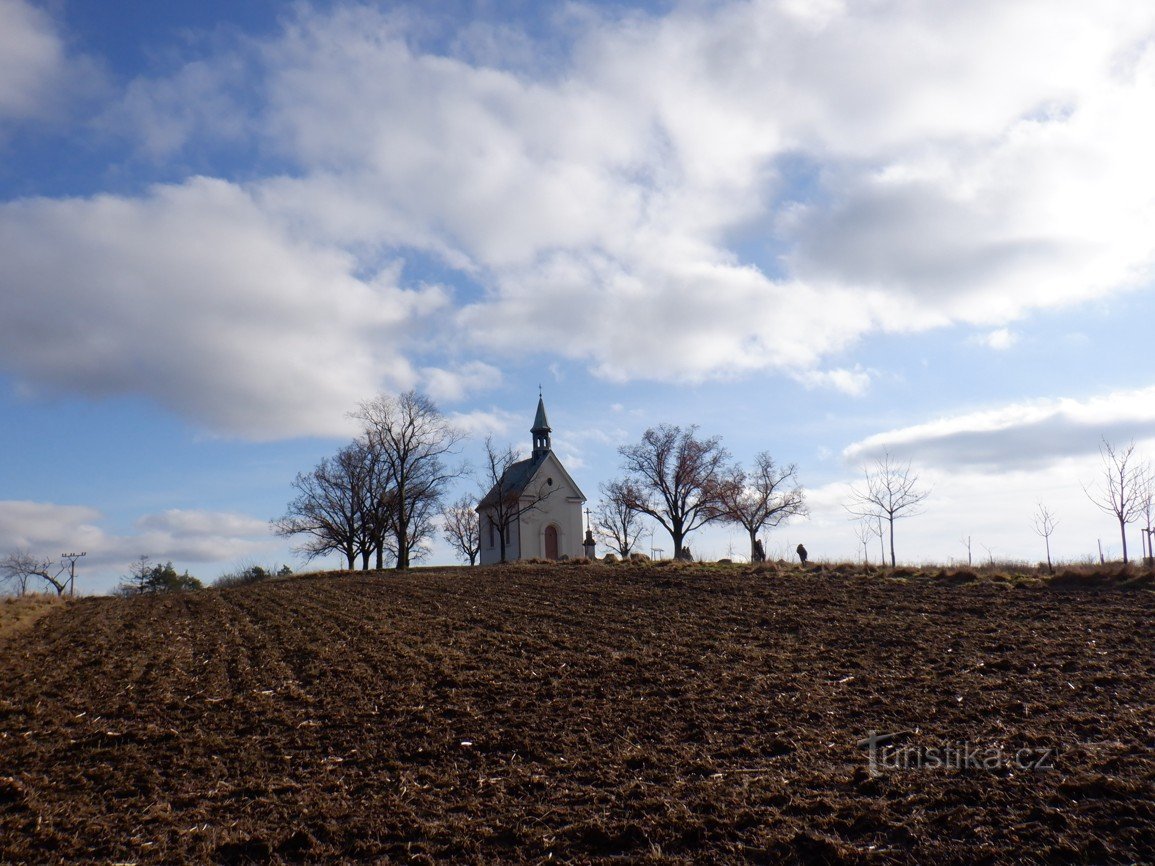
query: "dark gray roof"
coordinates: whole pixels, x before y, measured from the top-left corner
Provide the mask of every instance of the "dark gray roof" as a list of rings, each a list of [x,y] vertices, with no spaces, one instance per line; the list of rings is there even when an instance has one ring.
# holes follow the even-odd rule
[[[543,452],[533,457],[513,463],[507,468],[499,482],[495,484],[477,506],[478,511],[497,503],[499,497],[503,492],[506,497],[519,497],[547,457],[550,452]]]
[[[550,427],[546,415],[543,398],[539,396],[539,402],[537,408],[533,426],[530,433],[545,432],[550,432]]]

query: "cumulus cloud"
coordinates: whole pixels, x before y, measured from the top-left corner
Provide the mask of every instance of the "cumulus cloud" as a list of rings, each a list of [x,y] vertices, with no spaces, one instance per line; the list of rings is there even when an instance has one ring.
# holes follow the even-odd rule
[[[886,451],[921,465],[952,469],[966,469],[990,473],[1042,468],[1066,459],[1095,454],[1104,436],[1114,442],[1155,438],[1155,387],[1136,390],[1117,392],[1084,400],[1066,399],[1034,400],[946,418],[873,435],[846,448],[843,457],[850,462],[863,462],[880,456]]]
[[[278,33],[191,61],[168,77],[131,82],[119,114],[148,151],[167,159],[204,140],[239,143],[238,154],[276,154],[276,172],[248,163],[243,187],[227,179],[194,179],[134,198],[10,203],[0,215],[0,274],[18,299],[0,301],[7,327],[3,363],[33,383],[97,393],[143,393],[217,429],[244,433],[329,432],[348,406],[384,385],[426,384],[448,401],[468,391],[506,356],[531,352],[581,359],[607,380],[695,381],[771,370],[856,393],[867,385],[861,370],[826,370],[824,361],[872,333],[917,331],[962,322],[994,330],[989,345],[1008,344],[1013,322],[1033,312],[1135,288],[1150,279],[1155,241],[1147,229],[1154,206],[1155,7],[1126,0],[951,3],[932,1],[868,4],[761,1],[676,5],[663,15],[571,8],[566,41],[473,23],[433,47],[424,35],[422,13],[351,5],[295,7]],[[406,288],[393,265],[413,250],[432,257],[478,290],[454,297],[430,287]],[[459,367],[435,360],[413,369],[408,338],[472,351]],[[63,325],[67,340],[32,340],[72,308]],[[236,70],[245,70],[254,90],[238,94]],[[550,61],[527,62],[535,39]],[[451,302],[434,323],[421,314]]]
[[[66,80],[67,60],[63,43],[54,23],[47,14],[24,0],[0,0],[0,120],[43,116],[51,111],[56,100],[55,89]]]
[[[460,365],[454,369],[447,369],[435,367],[424,368],[420,371],[423,388],[435,401],[455,402],[470,394],[496,387],[502,383],[502,373],[497,367],[478,361],[472,361]]]
[[[383,386],[406,387],[417,379],[398,348],[411,321],[438,308],[443,300],[438,289],[401,290],[392,269],[358,278],[356,262],[345,252],[299,238],[264,212],[246,189],[224,181],[196,177],[178,186],[158,186],[140,198],[101,196],[89,199],[17,201],[0,206],[0,282],[16,289],[0,295],[0,362],[26,383],[90,395],[143,394],[218,431],[258,438],[345,432],[344,413]]]
[[[1007,328],[1000,328],[975,336],[972,341],[978,345],[997,351],[1005,351],[1017,344],[1019,340],[1019,333]]]
[[[869,390],[871,379],[871,373],[857,366],[853,369],[839,368],[821,371],[806,371],[798,374],[794,377],[807,388],[829,388],[851,396],[861,396]]]
[[[564,77],[545,79],[421,50],[400,19],[360,8],[303,17],[270,50],[270,121],[287,153],[308,171],[299,194],[318,182],[373,191],[375,229],[399,244],[448,249],[479,271],[492,290],[458,317],[479,349],[561,351],[611,378],[694,379],[811,365],[874,330],[918,330],[955,321],[993,323],[1133,285],[1149,272],[1154,244],[1140,230],[1155,187],[1147,152],[1155,143],[1155,127],[1143,109],[1155,85],[1152,53],[1142,39],[1152,31],[1155,14],[1120,1],[1093,12],[1079,3],[823,5],[767,2],[676,7],[668,16],[585,20]],[[735,233],[761,233],[782,251],[775,261],[744,260],[730,242]]]
[[[0,501],[0,550],[29,550],[40,556],[54,557],[67,548],[83,549],[87,547],[100,548],[105,542],[106,536],[97,524],[103,518],[99,511],[90,507],[27,501]]]

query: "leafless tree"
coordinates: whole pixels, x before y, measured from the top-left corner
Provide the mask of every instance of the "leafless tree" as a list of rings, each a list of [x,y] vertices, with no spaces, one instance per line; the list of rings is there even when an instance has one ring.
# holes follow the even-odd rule
[[[684,429],[674,425],[663,424],[645,431],[640,443],[620,447],[626,477],[618,482],[623,502],[632,510],[651,516],[672,536],[675,559],[687,558],[685,539],[692,531],[721,516],[720,490],[724,478],[730,473],[728,462],[730,455],[718,436],[699,440],[696,425]]]
[[[40,580],[52,587],[58,595],[63,595],[68,583],[65,574],[68,570],[67,565],[58,564],[49,559],[39,559],[27,550],[9,552],[0,562],[0,582],[13,586],[19,595],[25,594],[31,581]]]
[[[856,537],[863,548],[864,558],[864,564],[869,566],[868,546],[871,539],[876,535],[871,521],[863,519],[855,523],[855,533]]]
[[[1155,531],[1152,526],[1155,515],[1155,473],[1149,463],[1143,467],[1143,476],[1138,495],[1142,538],[1145,542],[1144,558],[1147,563],[1155,565],[1155,548],[1153,544],[1155,540]]]
[[[887,451],[882,457],[877,459],[873,467],[864,469],[865,487],[851,487],[852,502],[845,506],[852,515],[866,519],[885,520],[888,525],[891,567],[896,567],[894,537],[894,525],[897,520],[921,514],[921,506],[930,494],[930,490],[920,486],[918,475],[912,472],[910,463],[898,463]]]
[[[419,548],[433,530],[433,518],[446,485],[461,472],[447,469],[444,460],[452,454],[465,435],[450,425],[430,398],[413,390],[397,396],[382,395],[361,405],[352,416],[364,423],[364,441],[376,454],[390,477],[394,493],[391,528],[395,543],[397,569],[409,568],[414,550]]]
[[[121,594],[128,595],[138,595],[143,594],[147,591],[152,568],[148,555],[142,555],[129,567],[129,574],[123,577],[118,588]]]
[[[441,513],[444,539],[454,548],[454,550],[468,560],[470,566],[474,566],[480,551],[480,524],[473,499],[464,495],[452,504],[445,507]]]
[[[374,535],[365,529],[366,473],[365,451],[355,444],[342,449],[334,458],[324,458],[312,472],[298,474],[291,484],[298,494],[289,504],[285,515],[273,522],[275,532],[282,536],[304,535],[307,540],[293,549],[310,560],[331,552],[339,552],[344,556],[349,570],[355,569],[358,552],[367,557],[366,541]]]
[[[1084,492],[1093,503],[1106,513],[1111,514],[1117,519],[1120,529],[1124,564],[1128,563],[1126,524],[1138,521],[1142,513],[1143,503],[1142,493],[1146,476],[1145,467],[1137,461],[1134,453],[1135,447],[1133,441],[1125,448],[1115,448],[1104,436],[1100,449],[1103,465],[1102,486],[1093,492],[1084,485]]]
[[[512,527],[518,524],[522,516],[538,509],[558,489],[544,482],[534,487],[529,483],[533,480],[526,476],[532,467],[532,459],[519,460],[511,446],[501,447],[496,445],[491,436],[485,439],[486,462],[480,482],[484,494],[478,509],[484,509],[481,518],[491,522],[482,530],[494,533],[499,546],[500,562],[507,562],[507,551]]]
[[[1048,571],[1052,575],[1054,571],[1052,561],[1049,540],[1059,520],[1049,510],[1045,505],[1039,503],[1034,519],[1034,530],[1039,536],[1044,538],[1046,549]]]
[[[603,497],[593,515],[595,534],[609,547],[616,551],[623,559],[627,559],[636,546],[645,529],[640,514],[629,506],[620,488],[619,481],[601,485],[600,489]]]
[[[755,456],[753,469],[749,472],[735,466],[718,486],[718,519],[742,526],[748,534],[750,546],[750,558],[752,562],[757,558],[758,534],[766,527],[776,527],[789,517],[808,514],[803,490],[798,481],[796,464],[778,466],[768,452],[761,452]]]
[[[960,539],[960,543],[966,548],[968,556],[968,566],[973,566],[972,547],[972,537],[968,535]]]

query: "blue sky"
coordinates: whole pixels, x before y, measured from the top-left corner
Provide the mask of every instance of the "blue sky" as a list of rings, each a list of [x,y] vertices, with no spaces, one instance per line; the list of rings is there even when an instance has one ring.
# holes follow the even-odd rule
[[[1132,2],[933,2],[929,0],[610,3],[160,3],[0,0],[0,551],[27,549],[44,556],[85,548],[82,589],[106,591],[142,553],[210,580],[241,562],[303,564],[267,527],[290,499],[290,481],[354,435],[347,413],[378,392],[423,389],[471,436],[460,459],[475,462],[484,435],[527,448],[539,383],[546,394],[556,449],[592,501],[620,469],[617,448],[656,423],[698,424],[746,463],[761,449],[798,466],[812,514],[769,535],[771,556],[804,541],[814,557],[840,559],[862,554],[844,506],[864,464],[888,449],[933,488],[925,513],[898,526],[900,559],[944,562],[967,554],[1038,560],[1043,553],[1030,521],[1039,501],[1060,517],[1052,545],[1062,559],[1119,552],[1118,531],[1082,492],[1098,483],[1102,437],[1155,456],[1152,263],[1155,258],[1155,9]],[[689,540],[699,556],[742,554],[742,533],[716,526]],[[453,560],[440,542],[428,561]]]

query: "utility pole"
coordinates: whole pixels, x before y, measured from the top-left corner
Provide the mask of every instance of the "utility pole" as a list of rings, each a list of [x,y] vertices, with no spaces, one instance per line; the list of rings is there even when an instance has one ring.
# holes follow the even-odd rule
[[[61,554],[62,561],[66,560],[68,563],[69,575],[69,592],[70,596],[75,596],[75,577],[76,563],[78,559],[87,555],[85,551],[78,553],[67,553]]]

